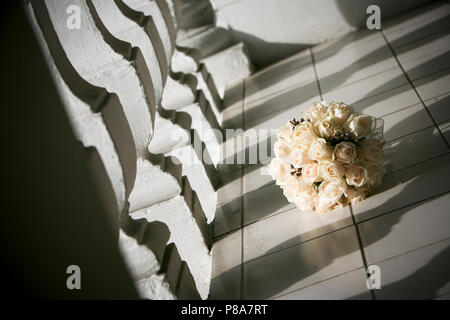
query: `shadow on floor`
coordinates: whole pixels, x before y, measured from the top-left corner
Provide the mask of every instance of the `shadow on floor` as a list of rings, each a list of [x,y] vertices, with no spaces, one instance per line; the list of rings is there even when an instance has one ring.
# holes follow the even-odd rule
[[[272,116],[276,112],[282,112],[298,106],[315,96],[317,85],[315,79],[306,84],[290,88],[288,88],[279,95],[274,95],[270,98],[264,101],[261,105],[253,107],[251,110],[246,110],[245,115],[246,122],[245,129],[248,129],[262,123],[268,116]],[[322,93],[329,92],[341,85],[356,72],[362,69],[379,62],[393,57],[391,52],[386,45],[363,56],[355,62],[339,71],[320,78],[320,83],[327,83],[327,91]],[[314,55],[316,64],[338,52],[346,45],[357,39],[363,38],[373,33],[366,31],[359,31],[349,35],[325,48],[317,51]],[[442,24],[446,17],[434,21],[412,32],[408,33],[391,43],[393,47],[402,42],[404,38],[420,38],[420,35],[430,29],[434,30],[438,25]],[[399,81],[403,80],[402,85],[406,84],[403,74],[366,95],[364,99],[383,92],[398,86]],[[411,73],[417,73],[421,71],[426,70],[449,57],[447,52],[409,71]],[[433,37],[430,36],[425,40],[414,42],[408,44],[408,49],[412,50],[427,43],[432,41]],[[273,82],[261,81],[261,83],[257,83],[258,89],[264,89],[266,86],[275,84]],[[240,119],[234,118],[229,120],[230,123],[236,123]],[[281,75],[278,81],[282,80],[284,76]]]
[[[450,247],[448,247],[432,258],[429,263],[412,274],[401,280],[382,287],[374,292],[377,299],[432,299],[436,297],[438,292],[440,296],[448,292],[439,292],[442,287],[450,282]],[[363,295],[356,295],[349,298],[351,300],[356,299],[360,299]]]
[[[266,254],[272,255],[272,263],[261,266],[258,273],[248,274],[245,278],[243,299],[266,299],[277,295],[297,282],[301,281],[327,267],[336,259],[360,250],[354,238],[354,234],[342,231],[327,235],[327,241],[314,241],[321,245],[315,250],[316,254],[312,256],[300,245],[288,256],[289,261],[274,258],[280,251],[302,241],[301,236],[293,238],[269,250]],[[397,297],[407,297],[409,288],[421,289],[413,284],[408,284],[412,278],[419,284],[419,278],[430,283],[423,290],[423,296],[429,298],[434,297],[439,289],[447,283],[450,276],[448,265],[450,257],[447,249],[438,255],[426,266],[402,282],[386,286],[387,290],[392,290],[397,293]],[[316,83],[312,82],[302,86],[288,89],[279,96],[272,97],[250,113],[246,113],[246,117],[252,125],[260,124],[262,119],[298,105],[307,100],[308,92],[312,91]],[[319,80],[332,84],[330,88],[335,88],[339,86],[354,73],[363,68],[392,57],[392,53],[382,47],[362,57],[355,63],[336,73],[326,76]],[[414,135],[405,137],[412,123],[416,123],[422,115],[416,113],[397,124],[384,134],[391,139],[397,139],[396,152],[403,155],[411,152],[412,146],[420,150]],[[403,74],[378,87],[367,94],[358,102],[361,109],[367,106],[363,102],[370,97],[370,104],[382,101],[400,92],[396,90],[402,86],[405,91],[411,89],[405,80]],[[416,172],[406,171],[407,175],[402,175],[402,180],[383,185],[377,192],[387,192],[398,184],[404,183],[405,187],[401,192],[381,205],[386,208],[395,206],[399,197],[409,197],[412,193],[412,186],[406,182],[413,180],[415,185],[420,185],[428,171]],[[213,283],[220,284],[223,292],[227,293],[227,284],[236,294],[236,281],[240,283],[243,272],[237,270],[258,262],[259,258],[232,269],[213,279]],[[402,216],[412,209],[440,197],[443,193],[397,210],[395,219],[390,220],[390,227],[376,232],[364,246],[374,243],[387,236],[395,225],[400,222]],[[366,36],[368,32],[357,32],[350,35],[318,52],[318,61],[324,59],[337,52],[344,46],[357,38]],[[410,74],[421,74],[448,58],[447,52],[424,63],[409,71]],[[392,43],[395,46],[406,38],[420,38],[420,34],[442,23],[441,19],[403,36]],[[427,139],[420,141],[442,143],[442,136],[432,130],[424,130],[424,134],[429,135]],[[427,83],[433,81],[438,75],[432,74],[421,78],[422,82]],[[371,217],[376,213],[369,211],[358,213],[363,217]],[[426,167],[429,171],[438,172],[443,167],[438,165],[434,167]],[[409,42],[408,47],[409,51],[416,48],[419,44]],[[439,76],[450,73],[450,69],[440,71]],[[424,41],[420,41],[420,45],[432,40],[432,35]],[[261,218],[273,211],[273,206],[267,212],[262,214]],[[353,246],[345,246],[349,241],[356,244]],[[424,232],[433,232],[433,230],[424,230]],[[448,148],[442,151],[448,153]],[[351,225],[348,229],[356,227]],[[438,270],[440,264],[443,268]]]
[[[360,250],[353,234],[346,232],[337,232],[330,234],[326,237],[327,241],[316,241],[320,246],[315,251],[317,255],[310,256],[310,250],[303,250],[304,246],[298,246],[288,257],[289,261],[273,258],[271,264],[266,264],[260,268],[262,273],[247,274],[244,285],[244,299],[267,299],[277,295],[294,284],[318,272],[328,266],[336,259]],[[436,198],[435,197],[396,211],[397,217],[391,221],[392,225],[388,228],[381,230],[377,230],[377,234],[370,238],[370,242],[362,245],[367,246],[378,241],[390,233],[394,225],[400,221],[402,216],[412,209]],[[387,192],[397,184],[404,183],[414,179],[416,186],[428,172],[424,171],[418,173],[408,171],[411,175],[403,176],[402,180],[390,185],[383,185],[377,192]],[[396,147],[396,152],[404,154],[406,150],[411,150],[411,144],[420,149],[413,135],[406,138],[399,138],[399,143]],[[266,254],[275,256],[278,252],[302,241],[302,237],[298,236],[269,250]],[[399,194],[381,205],[392,208],[398,197],[408,197],[411,193],[411,185],[407,184]],[[435,140],[443,140],[441,135],[428,130],[429,136],[425,143],[431,143]],[[231,278],[226,272],[214,279],[213,283],[221,283],[222,279]],[[408,118],[399,123],[399,127],[406,126],[412,119]],[[427,167],[427,170],[433,171],[440,170],[441,166]],[[370,211],[360,213],[361,217],[374,215]],[[244,268],[253,263],[257,263],[257,259],[244,264]],[[442,285],[446,284],[447,278],[442,278]],[[354,242],[353,247],[347,244]],[[236,273],[235,269],[229,272]],[[248,287],[252,288],[249,294]],[[312,232],[320,232],[319,229]],[[434,279],[436,283],[440,279]],[[347,228],[354,228],[353,225]],[[385,133],[389,135],[389,131]]]

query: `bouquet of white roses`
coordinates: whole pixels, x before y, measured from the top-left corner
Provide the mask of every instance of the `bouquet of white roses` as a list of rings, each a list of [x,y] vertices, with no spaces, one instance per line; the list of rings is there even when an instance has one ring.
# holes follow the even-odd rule
[[[270,173],[282,190],[289,202],[293,202],[302,210],[315,210],[319,212],[326,212],[345,205],[363,200],[368,196],[372,188],[380,185],[386,169],[381,165],[383,160],[382,135],[377,129],[378,120],[373,117],[356,113],[351,106],[341,102],[332,102],[328,104],[315,102],[303,114],[303,118],[299,121],[293,120],[278,129],[278,139],[273,147],[275,155],[268,167]]]

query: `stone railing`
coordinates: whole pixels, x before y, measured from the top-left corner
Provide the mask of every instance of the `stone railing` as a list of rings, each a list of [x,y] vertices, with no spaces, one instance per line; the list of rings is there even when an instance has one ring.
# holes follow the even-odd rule
[[[215,216],[221,168],[216,158],[214,163],[205,163],[202,155],[222,147],[220,141],[205,140],[200,127],[221,130],[223,121],[223,94],[226,86],[248,75],[252,70],[243,45],[234,43],[228,35],[214,26],[208,1],[120,0],[37,0],[25,2],[25,10],[38,39],[65,108],[79,141],[99,159],[94,164],[102,163],[108,177],[99,174],[97,184],[119,239],[119,246],[142,297],[154,299],[205,299],[208,295],[211,273],[212,222]],[[219,68],[230,59],[238,62],[228,74]],[[194,148],[193,141],[201,141],[201,151]],[[111,186],[108,194],[106,185]]]

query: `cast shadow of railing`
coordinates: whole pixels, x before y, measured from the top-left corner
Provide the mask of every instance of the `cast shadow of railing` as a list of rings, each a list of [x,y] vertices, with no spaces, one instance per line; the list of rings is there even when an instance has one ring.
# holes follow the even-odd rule
[[[319,254],[313,257],[306,256],[306,252],[302,252],[302,246],[290,256],[289,261],[272,259],[274,263],[270,265],[264,266],[264,274],[259,278],[246,279],[244,286],[260,286],[256,289],[252,287],[252,292],[257,292],[257,294],[244,296],[244,298],[266,299],[276,296],[290,287],[294,284],[316,273],[332,263],[336,258],[348,255],[355,251],[360,250],[358,246],[350,246],[341,245],[349,241],[355,241],[355,238],[349,239],[344,237],[343,239],[337,239],[321,243],[322,247],[316,249]],[[388,192],[394,187],[399,184],[407,184],[400,193],[398,193],[381,205],[386,208],[398,205],[398,198],[407,197],[411,194],[412,189],[417,187],[429,172],[437,172],[444,169],[442,162],[440,165],[426,167],[424,171],[419,172],[405,171],[407,174],[402,176],[402,181],[392,181],[391,184],[384,184],[376,193]],[[422,147],[419,142],[426,143],[440,143],[436,140],[442,140],[442,136],[437,132],[433,132],[433,130],[425,130],[424,133],[430,136],[426,139],[415,142],[414,135],[406,137],[397,137],[398,143],[395,148],[395,153],[408,155],[404,153],[411,150],[411,145],[420,150]],[[397,206],[397,214],[395,219],[390,221],[390,227],[380,231],[376,236],[371,238],[370,243],[363,243],[366,246],[376,242],[388,235],[394,226],[401,221],[401,217],[411,209],[433,200],[442,194],[426,199],[417,204],[413,204],[401,209]],[[407,128],[412,121],[417,121],[417,115],[413,115],[400,122],[394,127],[385,133],[386,136],[395,136],[399,132],[396,128]],[[275,254],[281,250],[291,246],[302,241],[302,235],[288,240],[265,253],[269,255]],[[220,282],[220,278],[225,279],[230,276],[226,272],[213,280]],[[362,217],[373,215],[370,211],[360,213]],[[415,179],[414,186],[406,183]],[[336,235],[330,234],[329,237],[339,237],[338,232]],[[424,230],[424,232],[432,232],[432,230]],[[422,187],[426,188],[426,184]],[[313,230],[319,232],[321,230]],[[228,272],[235,272],[231,270]]]
[[[265,100],[263,104],[246,111],[246,119],[252,126],[256,126],[264,121],[269,115],[273,115],[276,112],[286,111],[306,101],[310,98],[314,97],[313,93],[316,86],[315,79],[305,84],[288,88],[279,95],[274,95],[270,98]],[[392,54],[386,45],[384,45],[361,57],[356,61],[337,72],[324,76],[320,78],[320,83],[327,83],[327,93],[341,85],[355,73],[360,70],[387,59],[393,58]],[[317,64],[322,61],[337,53],[352,41],[362,39],[372,34],[370,31],[359,31],[346,36],[342,40],[334,42],[330,45],[318,50],[314,52],[315,63]],[[392,47],[397,47],[397,44],[404,45],[404,38],[420,39],[422,34],[428,30],[434,30],[446,20],[446,17],[436,20],[412,32],[406,34],[391,42]],[[412,50],[434,40],[432,36],[420,41],[413,41],[408,43],[408,50]],[[448,56],[445,52],[443,55],[435,58],[426,65],[420,66],[414,69],[425,70]],[[273,83],[262,81],[258,85],[258,89],[262,89],[266,86]],[[237,123],[239,115],[235,118],[229,119],[229,123]],[[383,91],[383,87],[379,87],[373,95]],[[386,89],[392,88],[385,84]],[[298,68],[300,73],[303,68]],[[281,75],[280,79],[284,78]]]
[[[264,265],[264,274],[259,277],[253,277],[245,279],[244,288],[252,286],[251,294],[243,298],[250,299],[266,299],[274,297],[287,290],[294,284],[299,282],[318,272],[331,264],[337,259],[351,254],[359,249],[356,239],[352,233],[344,232],[334,232],[318,241],[313,242],[318,247],[313,250],[319,254],[311,256],[311,250],[303,246],[297,246],[295,250],[291,250],[292,254],[288,258],[289,262],[284,259],[271,259],[271,263]],[[406,197],[410,197],[412,189],[417,188],[417,186],[428,172],[423,170],[421,173],[408,171],[409,175],[403,176],[402,181],[393,182],[389,185],[383,185],[376,193],[388,192],[396,185],[414,180],[415,187],[409,184],[406,185],[401,192],[397,194],[381,205],[386,208],[398,206],[397,198]],[[368,246],[382,239],[388,235],[396,224],[401,221],[401,217],[414,208],[420,206],[429,201],[432,201],[441,196],[440,195],[426,199],[418,203],[399,209],[397,208],[395,218],[389,220],[390,226],[382,230],[377,230],[376,235],[372,235],[363,246]],[[266,252],[266,255],[274,255],[282,250],[302,242],[304,235],[299,235],[280,244]],[[415,142],[405,138],[397,147],[397,152],[401,153],[405,145]],[[431,171],[438,171],[442,169],[445,164],[434,166],[425,169]],[[370,212],[362,212],[360,217],[373,216],[374,214]],[[441,139],[440,135],[434,135],[431,133],[430,139]],[[433,230],[423,230],[424,233],[429,232],[433,232]],[[312,231],[312,233],[322,232],[319,230]],[[376,210],[379,216],[379,210]],[[442,285],[447,284],[444,281]],[[260,287],[254,288],[255,285]]]
[[[447,293],[449,292],[440,292],[444,286],[450,282],[450,248],[448,245],[447,248],[441,251],[430,260],[427,265],[419,269],[410,275],[400,280],[382,287],[374,292],[376,299],[385,299],[385,294],[391,299],[432,299]],[[360,295],[356,295],[349,298],[349,300],[360,299],[364,296]]]
[[[278,295],[289,288],[292,284],[302,280],[316,273],[332,263],[336,259],[360,250],[358,245],[350,248],[338,244],[343,244],[346,240],[355,241],[355,239],[344,239],[340,241],[329,241],[322,243],[322,247],[317,249],[318,255],[313,257],[306,256],[300,251],[295,252],[290,258],[290,262],[277,259],[273,265],[264,266],[264,273],[257,278],[245,280],[243,284],[245,293],[245,287],[260,285],[256,289],[252,287],[252,292],[258,292],[254,295],[244,295],[243,298],[254,298],[267,299]],[[389,234],[393,227],[401,221],[401,217],[412,209],[436,199],[449,191],[445,186],[443,192],[424,199],[419,203],[410,202],[408,206],[402,208],[398,206],[398,199],[407,198],[418,185],[422,184],[425,189],[425,176],[431,172],[438,175],[444,168],[442,163],[435,166],[428,166],[421,172],[406,170],[401,181],[392,180],[390,184],[384,184],[376,193],[388,192],[399,184],[405,184],[404,188],[390,199],[380,205],[387,208],[392,207],[396,208],[396,218],[390,220],[390,227],[380,231],[376,236],[371,238],[369,243],[363,243],[366,246],[376,242]],[[301,89],[311,87],[311,83],[284,90],[280,97],[272,97],[261,106],[270,109],[267,113],[254,111],[255,119],[250,123],[257,125],[266,117],[278,112],[297,106],[304,96],[298,94]],[[358,101],[358,112],[371,104],[382,101],[394,95],[410,89],[402,74],[371,91]],[[325,77],[326,81],[331,84],[331,88],[336,88],[358,70],[392,56],[384,48],[376,50],[362,57],[357,63]],[[386,132],[385,136],[389,139],[397,139],[396,152],[403,154],[410,152],[412,144],[419,149],[418,141],[414,141],[414,136],[409,136],[406,140],[404,133],[409,134],[413,132],[407,131],[413,123],[417,123],[423,115],[416,113],[397,124]],[[325,48],[330,54],[322,53],[317,55],[316,62],[328,57],[356,38],[363,37],[368,33],[358,32],[344,38],[348,41],[337,42]],[[433,29],[443,21],[440,19],[403,36],[391,43],[394,47],[398,44],[405,45],[404,40],[420,38],[420,34],[428,29]],[[429,60],[413,69],[408,71],[413,74],[426,71],[437,64],[448,56],[448,51],[439,56]],[[288,240],[265,253],[271,255],[302,241],[302,235]],[[429,135],[426,143],[432,143],[443,139],[439,132],[431,130],[424,130],[425,135]],[[216,277],[213,281],[222,282],[230,279],[237,268],[233,268]],[[429,38],[416,43],[412,41],[408,41],[408,49],[411,50],[432,40],[431,35]],[[446,275],[433,278],[434,288],[445,285]],[[427,83],[433,81],[436,76],[431,72],[425,72],[423,82]],[[361,212],[361,217],[370,216],[376,213],[367,210],[367,212]],[[235,202],[241,202],[242,198],[236,198]],[[329,235],[336,238],[338,233]],[[414,185],[406,183],[414,180]],[[228,184],[232,179],[223,182]],[[424,230],[425,233],[433,230]],[[447,68],[444,72],[450,72]],[[278,107],[272,109],[274,105]],[[260,167],[256,165],[254,169]]]
[[[394,78],[377,88],[368,93],[366,98],[359,101],[356,111],[361,112],[372,104],[378,103],[395,95],[398,95],[412,88],[404,82],[401,86],[397,87],[393,86],[405,76],[401,75]],[[385,133],[385,137],[387,141],[391,141],[413,133],[417,124],[426,123],[426,121],[431,124],[432,120],[437,121],[440,119],[430,119],[426,109],[424,109],[411,115],[406,119],[396,124]],[[276,190],[277,194],[272,197],[269,205],[263,208],[258,214],[258,218],[261,219],[275,211],[286,205],[284,199],[280,190]],[[416,69],[425,70],[429,64],[433,65],[438,61],[447,55],[447,52],[420,65],[416,68],[412,69],[413,73]],[[250,151],[255,148],[255,144],[247,147],[238,154],[232,155],[233,159],[242,158],[248,159]],[[241,175],[235,174],[230,174],[221,178],[221,184],[222,186],[237,179]],[[245,166],[245,175],[253,171],[261,169],[263,165],[260,161],[256,164]],[[235,208],[243,199],[241,197],[233,200],[234,205],[229,204],[225,204],[221,211],[226,212],[227,207],[231,207]],[[271,145],[276,138],[272,136],[260,142],[261,146]],[[401,148],[408,152],[407,145],[411,150],[411,145],[404,142],[396,147],[397,152],[401,152]],[[437,76],[442,77],[442,71],[437,74],[428,75],[425,81],[432,82]],[[450,100],[450,96],[442,99],[440,103],[444,104]],[[259,189],[246,194],[246,196],[251,197],[252,193],[257,193],[261,190]],[[427,128],[419,125],[418,129],[422,130]],[[444,73],[450,73],[450,69],[445,69]],[[374,95],[372,93],[382,91],[382,92]],[[401,110],[394,110],[395,113]],[[268,154],[273,154],[271,150]],[[223,219],[226,221],[226,215]],[[404,106],[407,108],[412,106]]]

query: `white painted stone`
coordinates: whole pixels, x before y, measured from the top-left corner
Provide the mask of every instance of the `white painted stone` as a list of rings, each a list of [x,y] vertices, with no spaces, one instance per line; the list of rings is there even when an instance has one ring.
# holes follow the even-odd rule
[[[112,35],[118,39],[130,43],[131,45],[140,49],[142,53],[152,78],[153,85],[157,102],[161,100],[163,85],[162,77],[155,50],[145,30],[133,21],[124,16],[113,1],[93,0],[92,2],[94,5],[100,18],[105,26]]]
[[[169,242],[176,243],[181,259],[186,261],[190,269],[198,290],[202,298],[206,299],[208,295],[211,276],[211,256],[209,251],[195,220],[192,215],[184,200],[180,195],[168,201],[156,204],[141,210],[137,211],[132,214],[132,219],[140,219],[144,218],[148,221],[160,221],[166,224],[170,231],[170,237]]]
[[[126,5],[132,9],[143,13],[144,15],[152,17],[160,36],[163,43],[164,48],[166,55],[167,61],[171,60],[173,50],[169,33],[167,26],[161,13],[155,1],[131,0],[122,0]]]
[[[138,159],[137,174],[134,188],[129,198],[130,206],[129,211],[133,212],[159,202],[165,201],[180,194],[181,188],[176,178],[168,173],[162,171],[159,165],[155,165],[146,160]]]
[[[155,128],[158,133],[152,140],[149,146],[149,151],[154,154],[163,154],[166,156],[172,156],[177,164],[182,164],[182,175],[187,177],[193,190],[195,190],[206,216],[208,223],[214,219],[215,209],[217,201],[217,196],[210,180],[206,172],[201,160],[194,149],[193,142],[188,132],[177,125],[168,120],[156,115]],[[194,126],[200,125],[197,129],[204,127],[204,123],[200,121],[195,121]],[[199,108],[194,105],[191,108],[191,113],[199,112]],[[196,147],[201,147],[200,143],[196,143]],[[151,192],[147,194],[151,197]]]
[[[117,152],[111,137],[102,118],[100,113],[93,113],[91,107],[74,95],[62,78],[60,73],[56,66],[47,44],[39,27],[30,4],[25,7],[28,16],[32,23],[32,25],[47,62],[58,91],[77,137],[81,141],[85,147],[92,146],[97,149],[104,165],[113,188],[115,195],[119,212],[123,211],[126,201],[124,176]]]
[[[163,108],[168,109],[176,110],[190,104],[194,102],[195,96],[191,89],[186,85],[184,85],[168,76],[164,90],[161,104]]]
[[[100,87],[105,87],[108,91],[117,93],[124,108],[124,111],[130,125],[137,150],[138,156],[142,156],[145,151],[153,133],[153,127],[150,112],[151,107],[146,99],[142,83],[134,66],[105,43],[100,32],[96,26],[85,1],[79,0],[73,0],[72,4],[80,6],[82,17],[80,30],[66,28],[66,4],[56,0],[47,0],[46,3],[49,14],[59,39],[70,61],[81,76],[89,82]]]
[[[136,240],[136,239],[127,235],[120,229],[119,238],[119,249],[127,264],[128,269],[132,276],[135,281],[138,281],[150,277],[160,270],[160,265],[156,258],[155,254],[147,247],[144,245],[139,245]]]
[[[200,52],[202,59],[227,48],[232,45],[236,43],[236,42],[227,29],[219,28],[213,26],[212,28],[207,28],[196,34],[183,38],[177,37],[177,44],[181,46],[190,48],[194,48]]]
[[[140,295],[143,299],[158,300],[176,300],[175,295],[171,291],[168,283],[164,281],[164,275],[153,275],[151,277],[137,281],[136,286]]]
[[[162,117],[157,113],[155,116],[155,131],[158,132],[153,138],[148,147],[149,151],[154,154],[165,154],[177,148],[185,145],[190,144],[190,137],[188,133],[180,127],[175,125],[169,120]]]
[[[184,53],[178,50],[175,50],[174,55],[173,53],[171,67],[174,72],[191,73],[197,71],[198,65],[196,61],[191,57]]]
[[[222,99],[224,96],[225,88],[240,81],[251,74],[253,70],[253,66],[245,51],[245,46],[243,43],[239,43],[225,50],[219,52],[202,60],[211,74]]]

